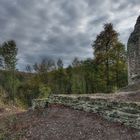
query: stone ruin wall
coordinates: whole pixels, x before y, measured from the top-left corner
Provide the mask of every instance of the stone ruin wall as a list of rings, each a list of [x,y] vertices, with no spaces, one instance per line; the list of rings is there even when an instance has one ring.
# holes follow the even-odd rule
[[[134,84],[140,81],[140,17],[138,17],[134,30],[131,34],[128,41],[128,47],[127,45],[128,49],[128,80],[130,85],[133,84]]]
[[[33,103],[33,109],[38,108],[46,108],[47,107],[46,104],[51,105],[57,104],[72,108],[73,109],[80,110],[88,112],[98,113],[99,115],[103,117],[109,121],[118,122],[131,127],[138,129],[140,129],[140,103],[138,102],[125,102],[112,100],[104,98],[95,98],[90,96],[84,95],[86,96],[80,95],[52,95],[48,98],[50,99],[34,100]]]

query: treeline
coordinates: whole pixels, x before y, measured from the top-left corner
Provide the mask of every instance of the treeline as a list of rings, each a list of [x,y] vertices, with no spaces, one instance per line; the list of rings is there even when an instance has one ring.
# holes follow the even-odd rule
[[[110,23],[104,25],[104,29],[97,35],[96,39],[92,44],[94,56],[93,59],[80,60],[76,57],[68,67],[64,68],[63,59],[58,59],[56,63],[52,58],[47,58],[42,59],[40,63],[36,63],[32,65],[26,65],[26,73],[16,72],[15,75],[15,70],[17,49],[14,48],[14,53],[10,52],[13,58],[8,58],[13,61],[10,66],[6,64],[7,60],[4,55],[2,49],[4,45],[1,46],[1,57],[3,69],[6,69],[5,75],[7,75],[7,79],[5,76],[0,79],[1,90],[2,88],[6,93],[10,93],[7,95],[11,97],[12,100],[24,105],[30,106],[32,99],[37,98],[43,98],[47,97],[51,94],[81,94],[102,93],[100,92],[106,93],[113,92],[122,87],[127,86],[127,72],[126,53],[125,46],[119,41],[118,37],[118,33],[113,29],[113,25]],[[9,73],[11,73],[11,79],[10,81]],[[8,41],[4,44],[10,44]]]

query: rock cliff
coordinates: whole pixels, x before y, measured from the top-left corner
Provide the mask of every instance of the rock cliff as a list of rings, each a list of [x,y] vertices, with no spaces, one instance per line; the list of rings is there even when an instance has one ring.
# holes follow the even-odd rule
[[[128,40],[128,46],[127,44],[128,52],[128,70],[129,76],[128,74],[129,82],[130,86],[132,84],[138,83],[136,82],[140,81],[140,15],[137,20],[135,25],[134,30],[131,34]]]

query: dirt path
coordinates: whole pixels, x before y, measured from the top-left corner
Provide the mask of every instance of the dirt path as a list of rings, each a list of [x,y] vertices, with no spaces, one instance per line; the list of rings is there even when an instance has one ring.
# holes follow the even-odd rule
[[[0,119],[2,119],[9,116],[23,112],[25,112],[25,110],[23,110],[14,106],[2,105],[0,103]]]
[[[9,137],[10,140],[14,139],[25,140],[140,140],[140,130],[138,130],[126,127],[121,124],[117,123],[111,123],[105,120],[101,117],[96,114],[92,113],[88,113],[81,111],[75,110],[68,108],[60,106],[51,106],[46,110],[42,110],[34,112],[29,112],[18,114],[14,119],[12,123],[8,124],[7,125],[8,129],[8,133],[6,134],[7,138]]]

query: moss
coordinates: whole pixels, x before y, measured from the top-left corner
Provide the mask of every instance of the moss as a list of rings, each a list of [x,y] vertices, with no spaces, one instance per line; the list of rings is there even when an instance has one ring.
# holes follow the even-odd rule
[[[102,98],[97,98],[99,99],[82,96],[79,95],[77,96],[56,95],[52,95],[48,100],[48,101],[50,104],[54,104],[58,103],[63,105],[68,106],[74,109],[82,110],[88,112],[92,112],[100,114],[102,116],[110,121],[115,121],[123,123],[126,125],[136,128],[140,129],[140,121],[138,121],[138,116],[140,116],[140,104],[132,102],[126,102],[112,101]]]
[[[44,98],[46,99],[34,99],[32,102],[32,109],[35,110],[33,109],[43,108],[47,107],[48,102],[48,98]]]

